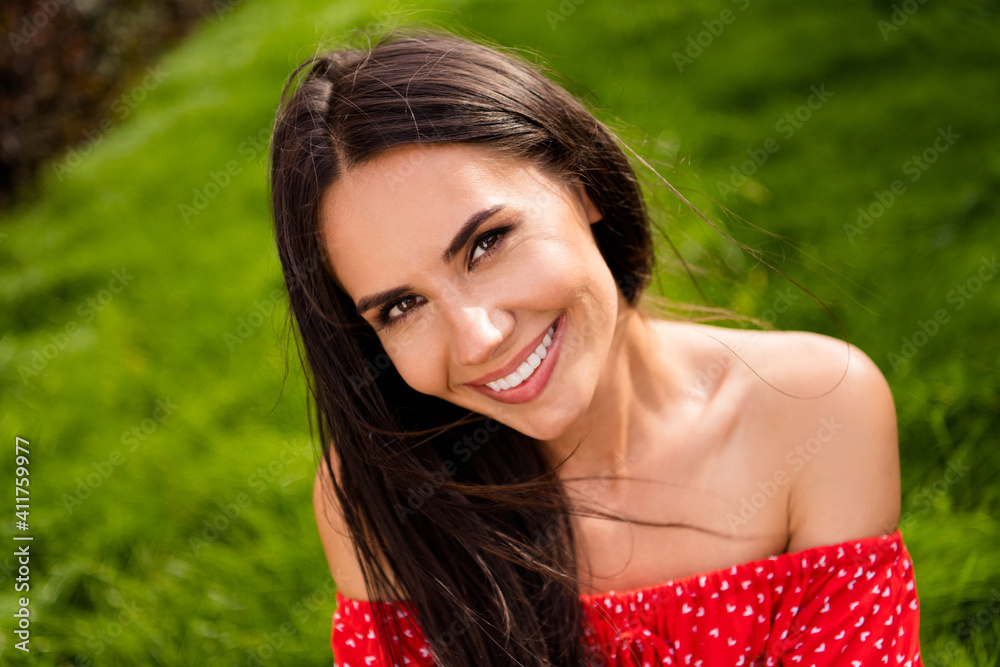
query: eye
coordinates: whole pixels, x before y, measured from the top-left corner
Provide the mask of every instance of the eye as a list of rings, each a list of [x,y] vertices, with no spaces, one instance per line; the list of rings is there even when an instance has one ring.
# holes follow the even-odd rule
[[[470,261],[470,266],[479,260],[484,255],[492,255],[496,250],[505,235],[510,231],[511,227],[500,227],[486,232],[478,238],[473,246]]]
[[[387,315],[392,316],[392,311],[398,310],[401,313],[405,314],[409,309],[413,307],[416,298],[412,296],[407,296],[395,302]]]
[[[400,298],[383,306],[376,318],[376,330],[381,331],[392,327],[404,320],[421,302],[422,298],[415,295],[408,295]],[[490,230],[479,236],[471,247],[468,265],[470,269],[484,257],[490,257],[502,247],[504,238],[516,225],[507,225]]]
[[[411,309],[416,305],[417,297],[412,295],[408,295],[401,298],[384,306],[379,313],[377,330],[381,330],[385,328],[401,321],[407,317]]]

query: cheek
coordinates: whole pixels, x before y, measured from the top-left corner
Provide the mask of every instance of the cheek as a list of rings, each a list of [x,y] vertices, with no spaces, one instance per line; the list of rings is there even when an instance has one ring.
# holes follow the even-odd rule
[[[446,368],[446,362],[441,356],[440,346],[434,346],[427,319],[420,317],[410,325],[405,327],[398,333],[383,341],[383,345],[390,359],[404,381],[412,388],[420,393],[433,394],[443,381],[442,369]]]
[[[540,244],[524,262],[519,262],[516,275],[510,275],[504,289],[523,298],[531,299],[532,309],[540,310],[564,308],[579,299],[607,301],[608,290],[614,290],[614,280],[599,251],[593,243],[587,244],[575,239],[570,243],[557,242]]]
[[[552,296],[547,308],[553,310],[566,309],[570,316],[570,328],[567,335],[563,340],[563,349],[567,359],[582,361],[595,355],[597,359],[610,343],[614,333],[618,303],[618,290],[613,276],[598,248],[592,242],[568,248],[543,270],[539,270],[533,279],[539,293]],[[538,302],[544,302],[544,297],[540,297]]]
[[[576,322],[578,326],[604,328],[608,319],[613,319],[614,310],[617,306],[617,287],[609,268],[595,245],[584,245],[568,249],[551,262],[546,262],[543,268],[536,272],[533,280],[539,293],[548,293],[563,303],[553,303],[552,308],[567,307],[581,309],[585,314],[585,320]]]

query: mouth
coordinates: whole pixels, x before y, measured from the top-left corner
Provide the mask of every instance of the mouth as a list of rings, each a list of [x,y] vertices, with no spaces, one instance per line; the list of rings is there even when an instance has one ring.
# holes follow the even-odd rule
[[[561,314],[541,336],[522,352],[522,362],[512,369],[507,368],[479,379],[468,385],[481,393],[505,403],[522,403],[530,400],[539,394],[546,385],[558,358],[564,328],[565,314]]]

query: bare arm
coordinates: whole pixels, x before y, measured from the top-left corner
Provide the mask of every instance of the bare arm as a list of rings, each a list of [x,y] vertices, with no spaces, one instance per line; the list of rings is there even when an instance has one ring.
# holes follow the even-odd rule
[[[338,589],[344,596],[359,600],[368,600],[361,567],[354,552],[353,545],[339,505],[333,491],[325,465],[320,465],[315,479],[313,496],[314,512],[318,530],[330,570]]]
[[[874,362],[858,348],[851,346],[848,371],[837,388],[821,398],[799,402],[803,422],[799,432],[802,445],[798,457],[800,468],[794,476],[790,490],[789,525],[791,536],[788,551],[792,552],[815,546],[894,532],[898,526],[901,508],[899,449],[895,407],[887,381]],[[825,347],[821,354],[840,361],[829,364],[838,378],[847,364],[847,346],[841,341],[823,336],[810,339],[811,351]],[[816,394],[832,386],[828,373],[816,373]]]

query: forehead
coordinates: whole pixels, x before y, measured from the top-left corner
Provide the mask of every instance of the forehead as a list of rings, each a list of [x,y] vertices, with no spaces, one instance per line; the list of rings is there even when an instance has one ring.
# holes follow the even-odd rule
[[[539,193],[559,191],[559,183],[530,163],[514,159],[485,148],[466,144],[403,145],[387,151],[370,162],[346,173],[324,193],[319,209],[319,229],[337,279],[354,299],[361,297],[360,292],[391,287],[410,281],[415,275],[441,265],[441,256],[460,226],[472,215],[497,204],[515,208],[539,199]]]

